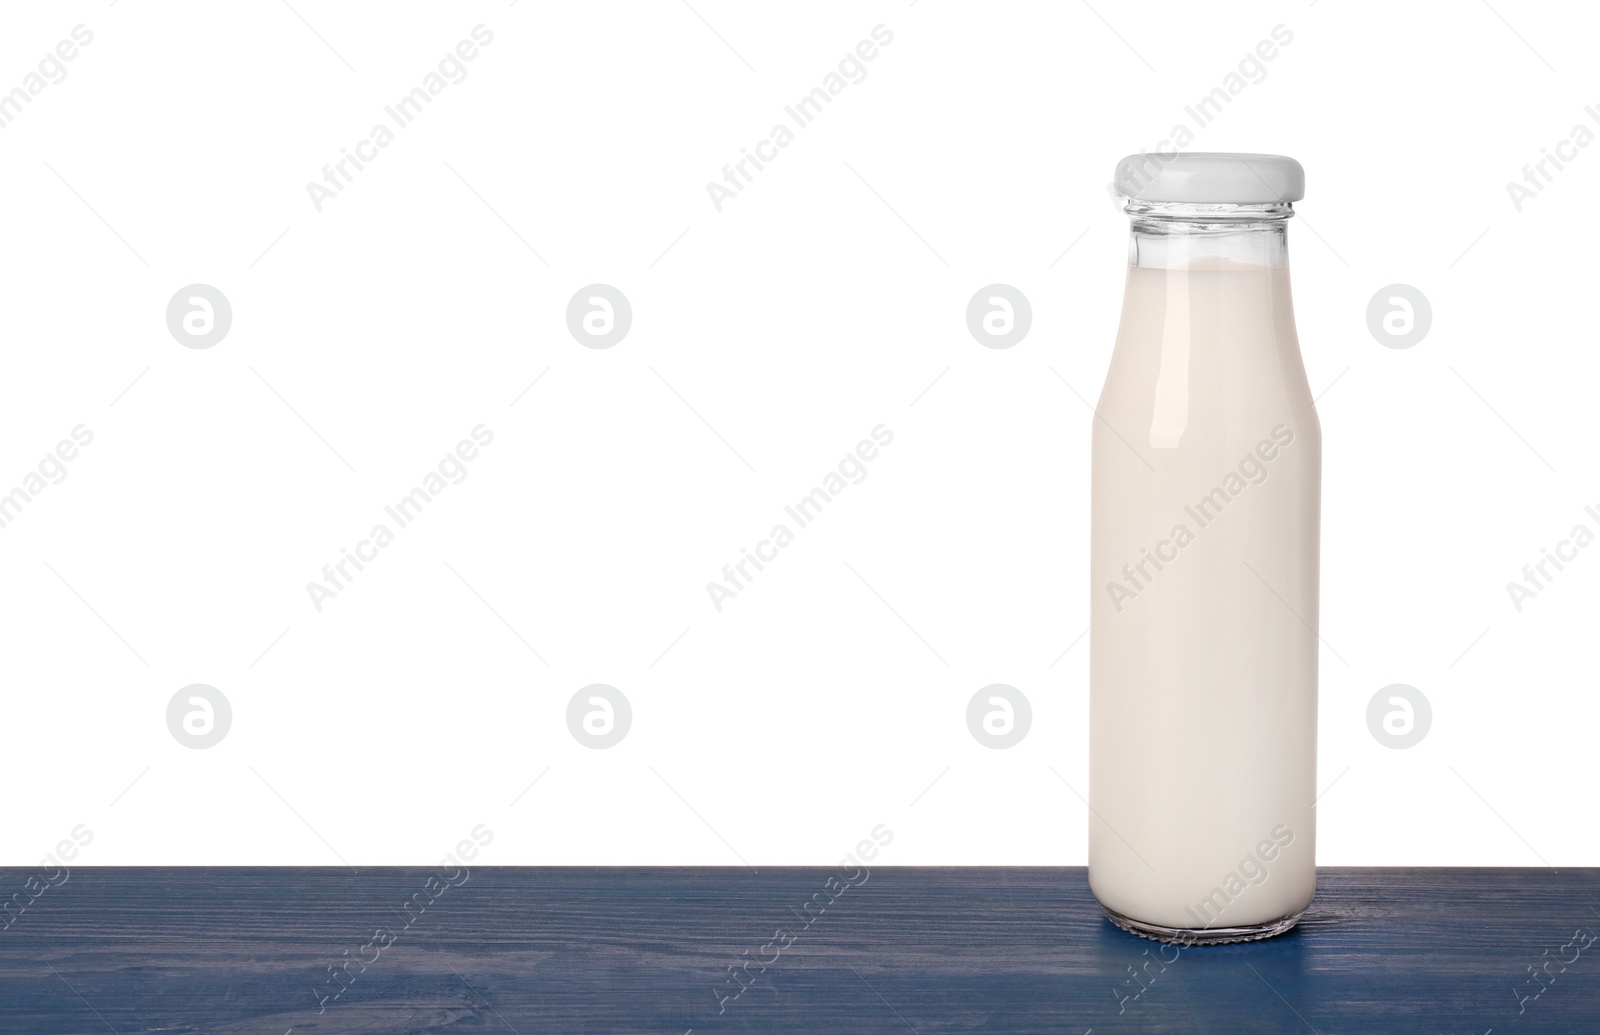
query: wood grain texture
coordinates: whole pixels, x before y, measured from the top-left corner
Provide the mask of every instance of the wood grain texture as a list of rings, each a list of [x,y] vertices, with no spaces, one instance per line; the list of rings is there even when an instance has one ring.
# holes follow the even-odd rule
[[[7,1035],[102,1033],[467,1033],[872,1033],[1025,1032],[1344,1033],[1600,1032],[1600,942],[1580,950],[1577,929],[1600,935],[1600,870],[1440,869],[1323,869],[1313,909],[1295,932],[1265,943],[1175,950],[1122,933],[1101,918],[1081,868],[877,868],[806,923],[804,907],[836,872],[818,869],[476,867],[458,884],[431,896],[423,891],[439,870],[399,868],[74,868],[65,882],[12,902],[0,932],[0,1031]],[[0,888],[19,892],[37,871],[0,869]],[[773,938],[779,928],[793,936],[787,948]],[[1550,976],[1536,985],[1530,967]]]

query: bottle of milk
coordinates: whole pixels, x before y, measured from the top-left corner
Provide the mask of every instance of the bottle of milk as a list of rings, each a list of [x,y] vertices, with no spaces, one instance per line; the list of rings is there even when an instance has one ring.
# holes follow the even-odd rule
[[[1188,944],[1255,940],[1284,932],[1296,923],[1313,898],[1321,437],[1297,342],[1286,251],[1286,224],[1304,189],[1303,169],[1294,159],[1267,154],[1132,155],[1118,165],[1115,182],[1131,220],[1130,263],[1120,327],[1093,428],[1091,548],[1091,721],[1089,881],[1110,920],[1134,934]]]

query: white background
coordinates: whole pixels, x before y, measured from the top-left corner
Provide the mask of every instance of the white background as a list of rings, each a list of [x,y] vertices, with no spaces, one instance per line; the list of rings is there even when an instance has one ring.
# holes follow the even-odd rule
[[[261,0],[248,4],[62,4],[8,8],[0,36],[0,89],[11,90],[80,23],[94,40],[1,131],[0,492],[17,485],[79,423],[95,438],[0,534],[5,799],[0,862],[32,866],[78,823],[94,831],[80,864],[431,864],[480,822],[496,832],[486,863],[833,864],[880,822],[896,832],[883,863],[1082,864],[1086,853],[1087,640],[1087,548],[1089,408],[1108,364],[1124,273],[1126,223],[1103,189],[1118,157],[1156,145],[1279,24],[1294,37],[1190,147],[1292,154],[1307,168],[1308,195],[1289,231],[1302,347],[1325,434],[1319,861],[1325,864],[1600,864],[1593,779],[1598,548],[1586,551],[1518,614],[1505,586],[1597,506],[1592,214],[1600,147],[1589,146],[1518,213],[1504,186],[1590,118],[1596,12],[1567,5],[1430,3],[988,4],[481,3],[383,6]],[[479,423],[495,437],[455,484],[319,614],[306,589]],[[705,589],[879,423],[895,441],[720,614]],[[494,41],[320,213],[305,190],[480,23]],[[720,213],[706,190],[881,23],[894,41]],[[1015,749],[986,749],[965,728],[967,700],[994,681],[1016,685],[1033,703],[1033,728]],[[1394,281],[1416,286],[1432,301],[1433,329],[1414,349],[1383,348],[1365,326],[1368,299]],[[1033,304],[1029,335],[1008,351],[980,347],[964,323],[968,299],[995,281],[1017,286]],[[1386,749],[1367,731],[1367,701],[1392,682],[1414,684],[1433,703],[1433,729],[1411,750]],[[614,349],[582,348],[565,327],[567,300],[596,281],[626,293],[634,325]],[[213,684],[232,703],[232,727],[218,746],[195,751],[167,731],[167,701],[189,683]],[[593,751],[567,730],[568,699],[594,681],[626,693],[634,724],[618,747]],[[181,347],[163,316],[176,290],[198,281],[226,293],[234,323],[213,349]]]

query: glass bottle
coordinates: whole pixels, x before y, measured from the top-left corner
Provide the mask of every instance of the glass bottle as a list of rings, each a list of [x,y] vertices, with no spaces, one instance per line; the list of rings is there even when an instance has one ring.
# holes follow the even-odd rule
[[[1139,935],[1189,944],[1254,940],[1284,932],[1296,923],[1315,893],[1314,828],[1321,436],[1298,345],[1291,300],[1285,233],[1293,202],[1303,197],[1303,171],[1294,159],[1261,155],[1135,155],[1119,164],[1116,182],[1131,220],[1130,264],[1119,331],[1093,429],[1091,547],[1091,712],[1089,881],[1110,920]]]

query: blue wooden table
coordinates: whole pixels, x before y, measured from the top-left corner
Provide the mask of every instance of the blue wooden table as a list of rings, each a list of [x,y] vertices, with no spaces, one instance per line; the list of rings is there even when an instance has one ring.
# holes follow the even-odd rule
[[[1005,1032],[1436,1033],[1600,1032],[1600,870],[1444,869],[1323,869],[1314,906],[1295,932],[1263,943],[1182,949],[1125,935],[1102,918],[1080,868],[873,868],[846,880],[827,868],[437,868],[74,868],[70,871],[0,870],[0,1034],[253,1033],[537,1032],[782,1033]]]

